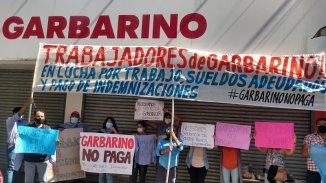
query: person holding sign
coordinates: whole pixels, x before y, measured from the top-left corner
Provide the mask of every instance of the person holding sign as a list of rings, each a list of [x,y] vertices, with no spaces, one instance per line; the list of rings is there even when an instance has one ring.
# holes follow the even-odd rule
[[[58,128],[61,129],[79,128],[83,128],[83,132],[91,132],[92,130],[87,124],[83,123],[80,122],[80,115],[78,111],[73,111],[70,116],[70,122],[62,124],[60,124]]]
[[[222,147],[221,164],[221,168],[222,172],[221,177],[221,182],[224,183],[242,183],[242,176],[240,176],[241,174],[241,160],[240,149],[228,147],[223,146],[225,147]]]
[[[21,173],[19,172],[21,165],[22,161],[21,160],[18,166],[17,162],[15,168],[14,165],[15,160],[16,156],[15,149],[15,144],[17,132],[17,127],[21,125],[27,125],[27,121],[23,120],[23,115],[25,112],[28,106],[33,103],[33,99],[30,99],[26,101],[22,107],[15,107],[12,112],[12,116],[8,117],[6,121],[7,135],[7,145],[8,143],[7,150],[7,165],[8,163],[7,172],[7,183],[11,183],[15,181],[15,179],[19,180],[20,182],[23,181],[19,179],[23,176],[18,175]],[[21,154],[17,156],[22,156],[22,154]]]
[[[200,147],[195,147],[191,146],[188,153],[186,160],[186,163],[187,167],[190,177],[191,183],[204,183],[205,181],[205,179],[209,166],[206,150],[206,148]]]
[[[172,119],[172,115],[168,108],[163,108],[164,116],[163,122],[155,122],[147,121],[148,126],[150,126],[152,128],[157,130],[158,141],[163,138],[163,140],[166,136],[165,135],[165,129],[171,126]],[[176,126],[176,129],[179,129],[180,125],[180,121],[181,121],[179,117],[174,113],[175,121],[174,126]]]
[[[44,154],[30,153],[25,153],[24,157],[25,173],[25,183],[34,183],[35,174],[37,171],[38,178],[40,183],[46,183],[47,181],[46,174],[48,158],[48,155]],[[41,109],[36,109],[34,113],[34,121],[33,123],[28,125],[30,127],[46,129],[50,129],[50,126],[46,125],[45,112]],[[51,155],[50,160],[50,162],[56,161],[51,158],[53,158]],[[48,139],[44,139],[45,141]],[[52,142],[55,143],[57,142]]]
[[[99,131],[97,132],[99,133],[116,134],[118,134],[118,127],[117,127],[115,119],[112,117],[107,117],[104,121],[102,125],[102,129]],[[99,183],[113,183],[113,178],[112,174],[106,173],[99,173]]]
[[[159,164],[157,168],[156,183],[165,183],[165,180],[167,172],[169,160],[169,152],[171,152],[170,168],[168,180],[169,183],[175,183],[176,179],[176,167],[178,166],[179,156],[180,153],[183,149],[183,143],[178,139],[176,135],[176,131],[171,131],[171,129],[167,127],[166,132],[166,138],[160,140],[156,150],[156,155],[159,156]],[[172,145],[170,142],[171,137],[172,139]]]
[[[133,168],[132,175],[130,178],[130,183],[137,183],[137,179],[138,173],[139,171],[139,175],[140,183],[145,183],[145,181],[147,170],[148,165],[153,162],[155,163],[156,161],[155,149],[156,147],[156,137],[153,135],[147,135],[147,126],[146,121],[142,120],[137,122],[137,133],[135,136],[136,142],[136,146],[134,158],[134,164]]]
[[[326,118],[318,118],[316,122],[316,127],[315,125],[316,132],[312,134],[307,135],[304,139],[302,149],[302,155],[307,158],[307,178],[306,176],[307,183],[317,183],[321,182],[321,177],[317,168],[315,164],[309,155],[310,150],[310,146],[312,145],[324,147],[326,146]]]
[[[261,152],[266,154],[265,174],[265,183],[280,183],[283,181],[279,180],[275,180],[275,179],[277,172],[278,169],[283,170],[281,171],[285,170],[285,161],[284,163],[285,156],[291,155],[293,154],[295,150],[296,141],[296,137],[294,134],[293,140],[293,144],[294,144],[292,149],[287,149],[271,148],[267,148],[257,147],[257,149]]]

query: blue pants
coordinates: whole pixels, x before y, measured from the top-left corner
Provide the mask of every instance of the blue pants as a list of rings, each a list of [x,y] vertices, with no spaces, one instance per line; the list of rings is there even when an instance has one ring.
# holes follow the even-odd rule
[[[236,168],[232,170],[226,169],[224,166],[223,168],[223,178],[225,183],[238,183],[239,181],[239,168]],[[231,177],[231,181],[230,179]]]
[[[14,146],[7,149],[7,162],[8,166],[7,167],[7,183],[12,183],[13,176],[14,170],[14,162],[16,155],[14,151]]]
[[[107,173],[99,173],[99,183],[113,183],[113,176],[111,174]]]

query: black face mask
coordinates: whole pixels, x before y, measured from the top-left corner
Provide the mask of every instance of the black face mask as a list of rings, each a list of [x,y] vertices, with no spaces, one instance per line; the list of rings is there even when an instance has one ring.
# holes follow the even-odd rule
[[[326,126],[319,126],[318,129],[319,133],[326,133]]]
[[[38,124],[44,124],[45,123],[45,119],[39,119],[41,118],[37,119],[39,118],[34,118],[35,123]]]

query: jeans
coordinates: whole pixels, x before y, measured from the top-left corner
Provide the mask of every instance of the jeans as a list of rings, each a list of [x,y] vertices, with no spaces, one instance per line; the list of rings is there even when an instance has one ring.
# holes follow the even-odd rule
[[[204,183],[205,181],[205,177],[207,173],[207,168],[206,170],[205,166],[200,168],[197,168],[192,166],[189,168],[187,167],[190,177],[191,181],[191,183]]]
[[[13,176],[14,172],[14,162],[16,155],[14,151],[14,146],[13,146],[9,148],[7,148],[7,165],[8,163],[7,170],[7,183],[12,183]]]
[[[17,171],[15,170],[13,174],[13,176],[12,183],[24,183],[25,182],[24,177],[25,176],[24,171]]]
[[[155,183],[165,183],[167,171],[165,168],[160,165],[158,165],[157,169],[157,173]],[[168,183],[175,183],[176,181],[176,167],[172,167],[174,168],[170,168],[168,180]]]
[[[232,170],[227,169],[223,167],[223,175],[224,183],[231,183],[230,177],[232,179],[232,183],[238,183],[239,181],[239,171],[238,169],[240,168],[236,168]]]
[[[107,173],[99,173],[99,183],[113,183],[113,176],[111,174]]]
[[[147,170],[148,165],[139,165],[137,162],[136,165],[133,169],[131,178],[130,179],[130,183],[137,183],[137,179],[138,173],[139,171],[139,175],[140,183],[145,183],[145,181]]]
[[[320,172],[316,172],[308,170],[307,169],[306,179],[307,183],[320,183],[321,181],[321,177],[319,173]]]
[[[36,171],[37,171],[39,183],[46,183],[47,181],[46,171],[47,169],[47,162],[28,162],[26,161],[24,162],[25,166],[25,183],[34,183],[34,180]]]

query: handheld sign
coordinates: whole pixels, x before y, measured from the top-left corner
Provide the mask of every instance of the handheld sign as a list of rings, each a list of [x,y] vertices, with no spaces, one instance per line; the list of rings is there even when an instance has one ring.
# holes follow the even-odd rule
[[[138,99],[135,105],[135,109],[134,118],[136,120],[161,120],[162,122],[164,114],[163,113],[164,103],[163,101],[151,100],[142,99]]]
[[[217,121],[216,126],[215,145],[235,148],[247,150],[249,150],[250,142],[250,140],[251,126],[243,125],[231,124],[218,122]]]
[[[41,154],[54,155],[56,148],[56,139],[57,141],[59,135],[58,130],[47,129],[41,128],[37,128],[25,126],[18,126],[18,132],[19,136],[16,141],[15,149],[15,153],[34,153]]]
[[[80,144],[79,146],[79,141],[80,133],[84,130],[81,128],[74,128],[72,129],[66,129],[60,132],[60,141],[57,146],[56,153],[56,162],[55,166],[49,163],[47,171],[47,180],[50,182],[55,182],[69,180],[84,178],[86,177],[85,172],[81,170],[79,152]]]
[[[181,139],[185,145],[197,147],[202,147],[213,148],[214,146],[214,125],[207,124],[187,123],[182,123],[181,134]]]
[[[110,134],[92,133],[88,133],[80,132],[80,161],[82,170],[87,172],[100,173],[106,173],[119,174],[132,175],[133,159],[135,148],[135,137],[131,135]]]
[[[261,122],[255,122],[255,145],[256,147],[275,148],[292,149],[294,145],[293,141],[294,139],[294,125],[295,124],[291,123]]]

